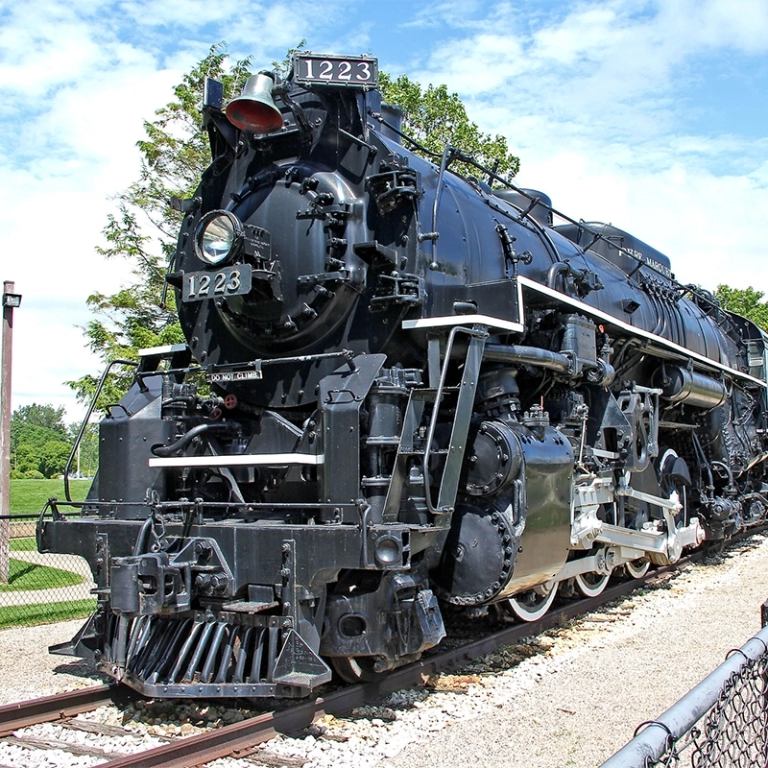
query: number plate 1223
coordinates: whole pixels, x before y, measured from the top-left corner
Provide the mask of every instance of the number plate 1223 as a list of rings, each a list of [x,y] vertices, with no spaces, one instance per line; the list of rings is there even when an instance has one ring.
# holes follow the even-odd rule
[[[252,283],[251,267],[247,265],[235,265],[235,266],[223,268],[215,272],[192,272],[184,274],[182,299],[186,302],[217,298],[225,298],[229,296],[245,294],[251,291]]]
[[[378,72],[377,59],[370,57],[351,57],[323,56],[299,53],[295,55],[294,63],[295,77],[296,82],[309,85],[355,86],[366,88],[376,87],[378,83]]]

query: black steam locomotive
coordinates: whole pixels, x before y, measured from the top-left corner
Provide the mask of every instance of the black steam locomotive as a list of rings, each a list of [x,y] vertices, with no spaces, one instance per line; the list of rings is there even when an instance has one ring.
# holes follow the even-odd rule
[[[208,80],[203,114],[214,158],[193,198],[179,203],[185,219],[169,275],[188,345],[143,352],[131,390],[100,424],[100,470],[79,516],[65,518],[58,503],[40,519],[40,550],[80,554],[91,564],[99,608],[75,638],[52,652],[95,655],[102,671],[149,695],[169,697],[302,696],[331,679],[332,667],[346,680],[365,679],[416,659],[443,639],[445,611],[477,617],[493,606],[526,621],[542,616],[558,593],[599,594],[614,571],[639,576],[652,564],[674,563],[683,551],[764,520],[768,506],[766,478],[766,337],[751,321],[722,310],[710,293],[675,282],[668,258],[618,228],[557,217],[545,195],[516,188],[476,164],[477,177],[454,174],[451,164],[474,162],[450,147],[433,163],[409,150],[395,108],[380,102],[376,59],[298,53],[288,78],[265,72],[250,78],[242,95],[224,106],[219,83]]]

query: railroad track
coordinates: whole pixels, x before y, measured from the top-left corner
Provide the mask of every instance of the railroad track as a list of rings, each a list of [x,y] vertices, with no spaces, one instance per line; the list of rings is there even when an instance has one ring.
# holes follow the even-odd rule
[[[479,639],[436,652],[418,662],[388,673],[376,682],[345,686],[304,702],[257,714],[244,720],[190,736],[169,740],[161,745],[132,754],[116,755],[104,753],[105,761],[99,768],[190,768],[226,756],[247,757],[260,744],[270,740],[278,733],[297,733],[326,715],[343,716],[357,708],[380,700],[396,690],[421,686],[443,674],[449,674],[490,653],[600,608],[641,588],[667,581],[686,564],[703,558],[705,553],[699,552],[682,559],[677,564],[652,571],[642,578],[625,581],[608,587],[598,597],[570,601],[552,609],[536,622],[509,625]],[[12,733],[27,726],[54,721],[71,728],[88,729],[73,720],[79,714],[110,704],[123,707],[142,698],[122,685],[99,686],[0,707],[0,739],[7,740]],[[116,735],[115,726],[107,726],[107,734]]]

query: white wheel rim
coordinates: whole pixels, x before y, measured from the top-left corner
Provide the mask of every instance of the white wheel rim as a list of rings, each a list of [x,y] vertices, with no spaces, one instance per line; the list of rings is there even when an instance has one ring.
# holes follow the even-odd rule
[[[537,602],[535,606],[531,606],[523,601],[513,598],[509,598],[508,603],[510,608],[515,617],[524,622],[534,622],[540,619],[550,608],[557,592],[557,583],[555,583],[546,595],[542,595],[542,602]]]
[[[360,663],[359,659],[355,657],[339,657],[332,659],[332,665],[339,676],[346,682],[353,684],[366,680],[375,676],[375,674]]]
[[[574,579],[576,587],[583,596],[589,598],[598,596],[603,592],[607,585],[610,578],[610,574],[603,574],[597,581],[593,581],[591,577],[593,577],[598,574],[592,573],[576,575]]]
[[[648,571],[650,566],[650,562],[646,560],[636,560],[625,563],[625,569],[629,576],[636,579],[642,578]]]

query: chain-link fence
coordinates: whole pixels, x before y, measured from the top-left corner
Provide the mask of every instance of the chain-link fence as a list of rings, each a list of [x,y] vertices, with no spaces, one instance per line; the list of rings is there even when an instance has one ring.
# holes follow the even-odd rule
[[[94,586],[90,570],[84,559],[76,556],[60,554],[40,554],[37,550],[35,531],[38,515],[14,515],[10,520],[10,563],[7,583],[0,583],[0,629],[41,624],[73,618],[81,618],[88,615],[95,609],[96,601],[90,592]]]
[[[634,739],[604,764],[600,768],[642,768],[690,765],[696,768],[751,768],[768,766],[768,705],[766,700],[768,667],[768,625],[740,649],[730,652],[725,662],[655,721],[641,724]],[[763,607],[763,624],[768,623],[768,602]]]

